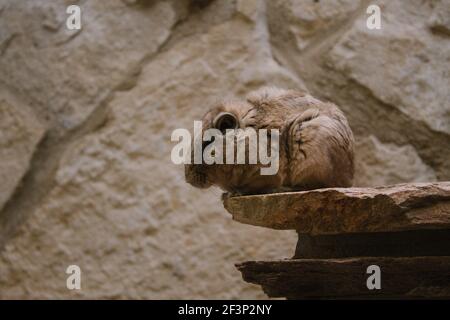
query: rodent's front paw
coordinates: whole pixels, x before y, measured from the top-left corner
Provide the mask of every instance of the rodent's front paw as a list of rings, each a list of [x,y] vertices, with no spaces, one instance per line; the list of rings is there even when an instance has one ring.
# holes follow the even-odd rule
[[[221,197],[222,199],[222,201],[224,201],[230,198],[239,196],[246,195],[243,193],[237,192],[233,191],[235,192],[228,192],[222,193]]]

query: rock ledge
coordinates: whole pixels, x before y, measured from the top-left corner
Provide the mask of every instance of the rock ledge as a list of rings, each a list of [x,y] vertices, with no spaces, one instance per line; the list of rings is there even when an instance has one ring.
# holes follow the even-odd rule
[[[242,223],[282,230],[293,229],[299,232],[313,235],[364,232],[384,232],[429,229],[450,229],[450,182],[437,182],[435,183],[413,183],[371,188],[331,188],[306,191],[257,195],[229,197],[224,200],[224,207],[233,215],[233,219]]]

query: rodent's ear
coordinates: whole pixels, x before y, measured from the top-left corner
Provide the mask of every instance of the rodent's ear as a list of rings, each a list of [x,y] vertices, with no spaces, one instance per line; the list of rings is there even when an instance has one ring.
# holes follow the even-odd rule
[[[280,98],[280,97],[285,96],[288,92],[287,90],[274,87],[263,87],[255,91],[249,93],[246,98],[247,102],[251,103],[252,105],[257,106],[264,104],[269,104],[273,101]]]
[[[299,121],[304,122],[309,121],[319,116],[320,111],[316,108],[310,108],[303,112],[300,116]]]
[[[240,127],[239,120],[233,113],[227,112],[221,112],[214,118],[213,123],[213,127],[219,130],[224,134],[225,134],[226,130],[229,129],[237,129]]]

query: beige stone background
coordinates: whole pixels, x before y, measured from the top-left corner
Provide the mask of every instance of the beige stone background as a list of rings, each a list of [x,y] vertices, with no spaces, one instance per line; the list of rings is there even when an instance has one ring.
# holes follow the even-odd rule
[[[124,1],[0,0],[0,298],[159,298],[265,298],[259,287],[244,283],[233,264],[245,260],[287,258],[293,254],[296,238],[294,233],[267,230],[233,222],[220,203],[220,189],[196,190],[184,182],[183,167],[172,165],[170,158],[172,129],[183,127],[190,128],[212,103],[228,94],[242,95],[263,85],[275,85],[287,88],[307,88],[314,96],[337,103],[346,113],[357,140],[357,171],[355,184],[361,186],[450,179],[450,0],[395,0],[373,1],[339,0],[220,0]],[[70,31],[65,27],[66,6],[75,2],[82,8],[82,27],[81,31]],[[66,268],[73,263],[82,268],[82,291],[69,291],[66,287]],[[382,30],[366,29],[366,7],[372,3],[378,4],[382,11]]]

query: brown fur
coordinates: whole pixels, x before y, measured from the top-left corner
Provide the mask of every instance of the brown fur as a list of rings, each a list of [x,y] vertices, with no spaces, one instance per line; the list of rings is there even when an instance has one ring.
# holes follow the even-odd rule
[[[205,188],[212,185],[216,185],[227,191],[234,193],[248,194],[283,191],[288,190],[302,190],[326,187],[351,187],[354,172],[353,153],[354,140],[352,132],[344,115],[336,105],[322,102],[305,93],[289,90],[265,87],[250,93],[244,101],[226,101],[207,112],[203,118],[203,130],[211,128],[215,116],[221,112],[229,112],[234,114],[239,120],[241,128],[252,127],[256,129],[279,129],[281,133],[279,155],[279,172],[274,176],[260,175],[260,164],[233,165],[229,164],[199,165],[185,165],[186,181],[199,188]]]

